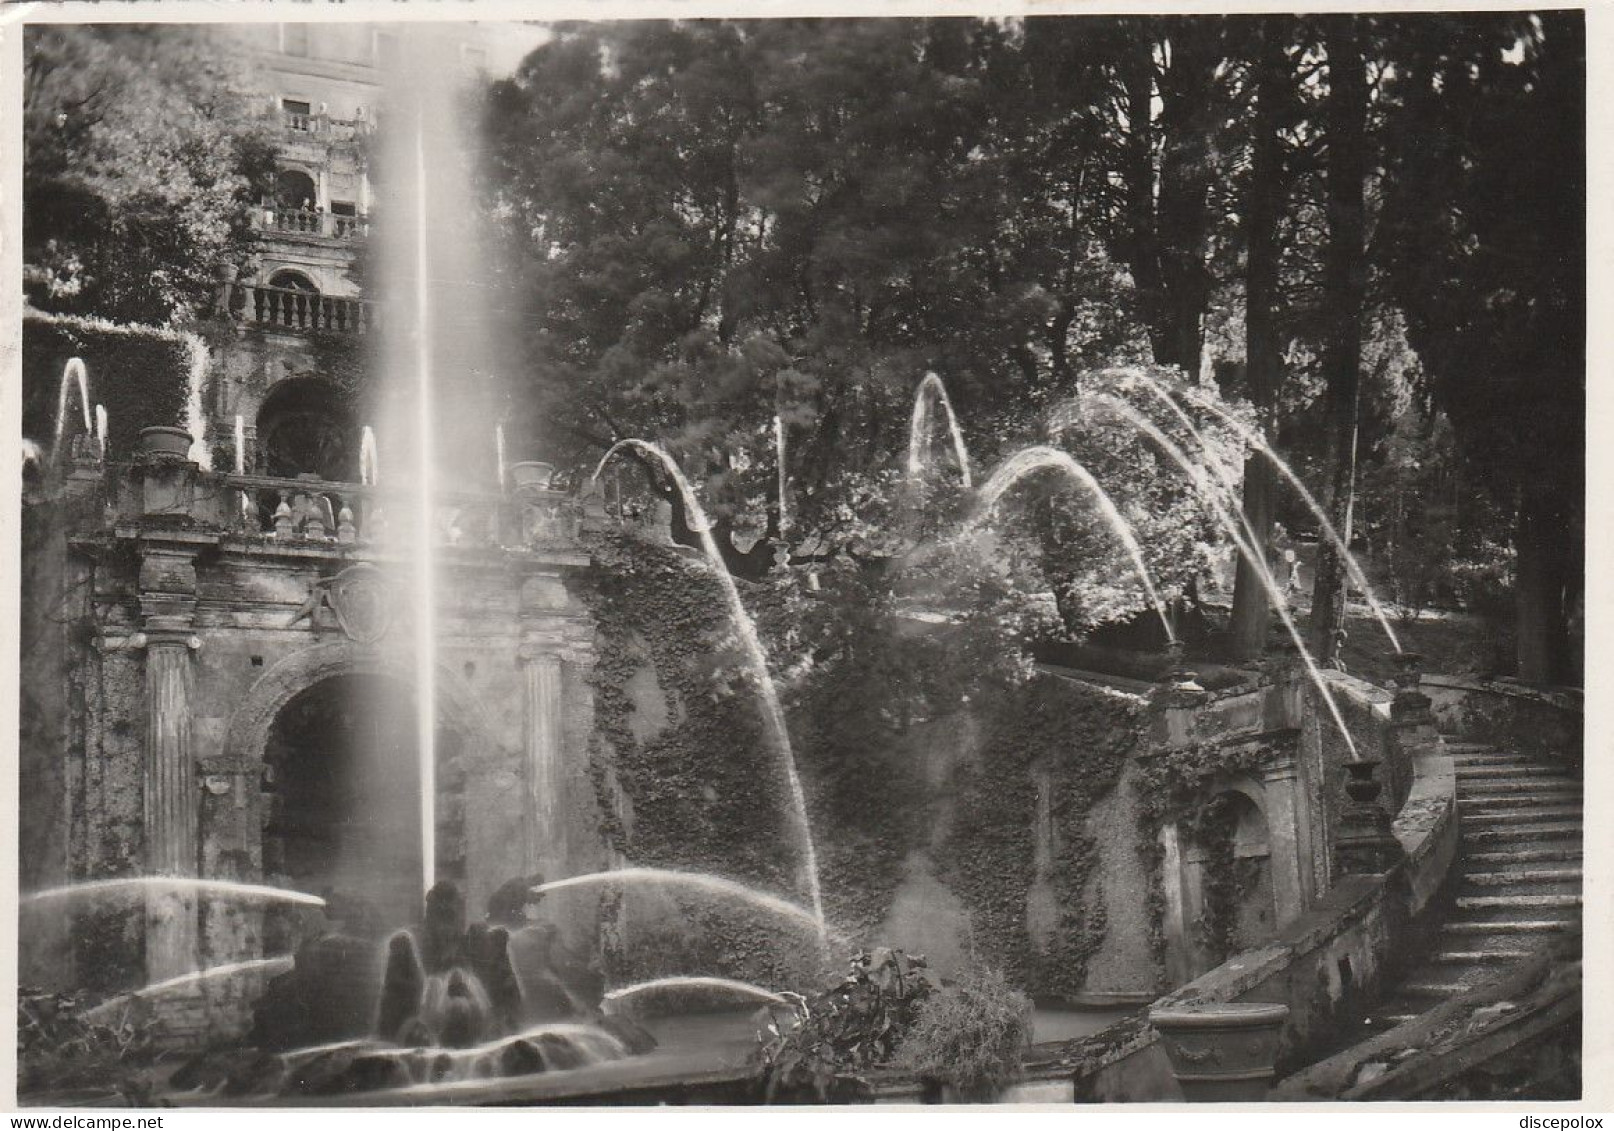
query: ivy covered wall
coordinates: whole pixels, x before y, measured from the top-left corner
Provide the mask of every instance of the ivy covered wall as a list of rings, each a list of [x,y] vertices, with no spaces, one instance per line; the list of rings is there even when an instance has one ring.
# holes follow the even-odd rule
[[[190,336],[153,327],[121,326],[88,319],[49,315],[29,315],[23,322],[23,435],[48,447],[54,432],[60,384],[65,363],[75,355],[86,363],[91,404],[103,404],[108,414],[110,456],[115,459],[127,459],[133,451],[140,430],[151,425],[186,426],[191,370],[200,343]],[[68,425],[71,435],[83,432],[76,391],[71,395],[69,411],[77,423]]]
[[[774,663],[815,836],[827,918],[847,936],[835,949],[876,941],[918,857],[949,892],[927,915],[959,914],[955,928],[977,960],[1000,968],[1033,993],[1072,997],[1083,990],[1088,960],[1105,942],[1106,919],[1096,880],[1100,846],[1088,820],[1098,802],[1112,797],[1124,763],[1140,737],[1141,701],[1028,670],[993,624],[920,627],[891,608],[878,578],[849,569],[810,593],[795,578],[742,591]],[[610,532],[596,542],[591,604],[597,621],[596,726],[590,762],[610,848],[621,863],[715,873],[808,903],[781,760],[773,748],[715,579],[704,562],[685,552]],[[809,931],[785,927],[764,912],[671,889],[626,891],[606,934],[612,980],[672,974],[717,974],[795,986],[817,961]]]

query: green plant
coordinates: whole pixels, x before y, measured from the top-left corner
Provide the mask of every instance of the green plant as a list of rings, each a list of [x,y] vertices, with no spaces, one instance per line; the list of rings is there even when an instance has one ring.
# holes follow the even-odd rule
[[[1022,1074],[1022,1055],[1031,1042],[1033,1004],[1026,995],[1013,988],[999,970],[978,967],[926,998],[919,1007],[914,1025],[899,1050],[898,1064],[949,1088],[954,1098],[969,1102],[991,1101]]]
[[[770,1023],[757,1054],[758,1077],[766,1100],[806,1098],[822,1102],[855,1097],[867,1087],[860,1073],[889,1063],[915,1023],[922,1005],[935,990],[923,957],[888,948],[877,948],[853,956],[849,972],[839,983],[809,999],[796,999],[789,1020]]]
[[[138,1067],[149,1062],[154,1053],[149,1017],[137,1006],[113,1010],[100,1020],[87,1013],[83,995],[21,987],[18,994],[18,1089],[32,1092],[81,1087],[106,1087],[133,1099],[145,1092]]]

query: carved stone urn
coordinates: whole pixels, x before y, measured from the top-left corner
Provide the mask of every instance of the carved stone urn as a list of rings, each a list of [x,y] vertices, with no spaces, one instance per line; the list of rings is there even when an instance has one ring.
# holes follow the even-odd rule
[[[555,468],[553,464],[541,461],[518,461],[509,465],[508,473],[511,484],[518,490],[526,489],[545,490],[549,489],[553,479]]]
[[[139,434],[139,452],[144,456],[172,460],[188,460],[193,438],[184,428],[168,426],[150,426],[142,429]]]
[[[1191,1102],[1249,1102],[1263,1099],[1274,1080],[1274,1066],[1289,1007],[1279,1003],[1233,1003],[1188,1004],[1150,1008],[1149,1020],[1158,1033],[1185,1099]]]

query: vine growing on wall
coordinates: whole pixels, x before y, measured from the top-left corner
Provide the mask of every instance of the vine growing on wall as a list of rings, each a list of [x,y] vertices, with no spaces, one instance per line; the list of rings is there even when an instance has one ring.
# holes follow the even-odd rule
[[[745,586],[742,599],[758,621],[783,702],[810,811],[828,917],[850,937],[876,943],[911,854],[944,827],[950,830],[931,848],[945,880],[965,902],[977,946],[1034,992],[1076,993],[1105,931],[1103,910],[1083,904],[1099,848],[1084,829],[1086,815],[1113,787],[1124,759],[1136,744],[1139,707],[1132,701],[1053,677],[1028,678],[1018,598],[999,577],[960,568],[945,599],[956,616],[942,625],[905,616],[879,570],[831,564],[810,589],[785,570],[774,584]],[[782,773],[714,577],[703,560],[614,531],[595,541],[592,604],[599,631],[592,771],[609,844],[631,863],[714,872],[806,900]],[[693,929],[649,942],[641,929],[628,967],[635,976],[695,969],[765,980],[785,974],[778,925],[729,907],[688,901],[683,916]],[[1034,874],[1035,774],[1047,778],[1049,819],[1058,830],[1044,876],[1061,911],[1048,939],[1035,946],[1025,928],[1026,900]],[[952,745],[973,726],[982,740],[950,782],[938,768],[938,738]],[[651,671],[662,702],[645,703]]]
[[[1113,790],[1124,761],[1137,744],[1140,709],[1136,703],[1054,677],[1043,676],[1007,689],[987,707],[979,764],[958,776],[954,827],[937,852],[946,877],[970,909],[977,946],[994,957],[1018,983],[1039,994],[1073,996],[1084,988],[1087,964],[1104,940],[1105,920],[1102,906],[1085,906],[1084,891],[1098,864],[1098,843],[1083,830],[1093,805]],[[1047,877],[1061,911],[1051,938],[1039,946],[1026,927],[1027,898],[1035,879],[1037,784],[1039,774],[1046,782],[1050,823],[1055,830]]]

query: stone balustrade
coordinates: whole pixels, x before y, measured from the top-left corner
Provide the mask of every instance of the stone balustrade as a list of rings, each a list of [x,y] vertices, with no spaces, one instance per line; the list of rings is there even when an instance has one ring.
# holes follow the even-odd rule
[[[238,296],[231,301],[231,310],[239,320],[259,327],[297,332],[329,332],[343,334],[364,334],[375,324],[374,305],[361,299],[329,296],[315,292],[256,285],[245,285],[238,288]]]
[[[263,208],[256,219],[258,231],[312,236],[341,241],[350,241],[365,236],[368,231],[368,217],[344,215],[293,207],[276,206]]]
[[[280,542],[331,546],[362,545],[390,540],[413,541],[413,526],[418,520],[418,501],[404,486],[382,488],[307,477],[292,479],[258,475],[200,473],[202,496],[213,495],[211,511],[225,530]],[[556,491],[530,491],[508,496],[495,492],[438,491],[432,519],[433,545],[472,548],[528,548],[572,543],[578,534],[577,509],[568,493]]]
[[[335,119],[326,114],[283,111],[284,128],[293,135],[315,135],[327,140],[348,141],[369,131],[371,124],[363,120]]]

